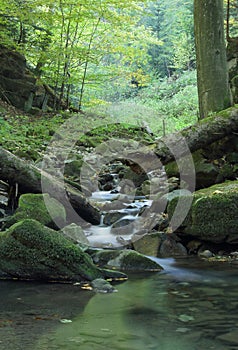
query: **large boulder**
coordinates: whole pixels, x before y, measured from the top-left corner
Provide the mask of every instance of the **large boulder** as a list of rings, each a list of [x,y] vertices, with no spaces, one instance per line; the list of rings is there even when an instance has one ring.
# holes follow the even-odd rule
[[[19,201],[18,207],[16,211],[13,216],[9,218],[4,227],[7,228],[19,221],[30,218],[38,221],[44,225],[54,229],[58,227],[54,222],[61,222],[63,227],[66,223],[66,214],[64,206],[60,202],[53,198],[48,195],[50,194],[24,194],[20,196]],[[51,216],[49,213],[45,204],[45,200],[47,200],[47,206],[51,206]]]
[[[66,282],[77,281],[90,281],[99,278],[126,279],[126,275],[120,272],[107,270],[98,268],[93,262],[91,257],[80,248],[73,243],[72,240],[66,238],[62,233],[44,226],[36,220],[26,219],[15,224],[0,235],[0,277],[5,278],[13,278],[37,280]]]
[[[208,188],[199,190],[194,193],[192,205],[186,218],[182,224],[177,230],[180,233],[193,236],[199,239],[216,243],[227,242],[227,243],[236,244],[238,243],[238,181],[226,181],[225,183],[214,185]],[[175,197],[168,205],[168,213],[170,218],[171,218],[176,208],[179,197]],[[186,202],[186,196],[180,196],[181,200]]]

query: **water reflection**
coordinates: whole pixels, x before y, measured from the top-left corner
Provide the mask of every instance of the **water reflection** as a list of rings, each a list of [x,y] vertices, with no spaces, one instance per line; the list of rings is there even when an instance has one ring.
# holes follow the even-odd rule
[[[27,350],[29,349],[34,350],[39,338],[47,334],[53,333],[58,327],[61,319],[70,319],[81,313],[84,308],[87,304],[92,295],[84,292],[73,286],[68,284],[49,284],[14,281],[0,281],[0,295],[1,299],[0,306],[0,350]]]
[[[147,349],[166,350],[193,350],[202,349],[231,350],[238,349],[238,308],[237,290],[238,284],[237,267],[221,264],[207,264],[195,259],[189,259],[176,261],[167,259],[163,262],[167,268],[164,273],[145,275],[140,274],[131,276],[128,281],[117,286],[118,293],[108,294],[94,294],[90,292],[81,292],[70,286],[53,286],[51,291],[40,285],[30,286],[26,285],[13,288],[8,286],[3,294],[8,301],[1,304],[1,320],[4,314],[6,325],[0,324],[1,340],[0,349],[17,350],[21,349],[44,350],[48,349],[81,350],[99,350],[103,349],[122,350],[143,350]],[[59,323],[60,318],[72,319],[72,323]],[[17,322],[7,323],[14,313]],[[36,321],[35,316],[43,318]]]

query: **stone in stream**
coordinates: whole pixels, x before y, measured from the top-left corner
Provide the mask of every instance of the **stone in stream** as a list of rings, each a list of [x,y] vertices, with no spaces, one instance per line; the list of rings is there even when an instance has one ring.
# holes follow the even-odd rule
[[[91,286],[92,286],[94,291],[98,293],[108,293],[117,292],[117,290],[107,281],[103,279],[99,278],[97,279],[96,279],[91,282]]]
[[[160,271],[164,269],[156,262],[152,260],[148,257],[137,252],[133,250],[125,249],[127,250],[100,250],[92,254],[93,261],[100,266],[108,266],[112,268],[117,268],[121,270],[129,271],[134,272],[147,272]]]
[[[158,256],[162,258],[173,257],[180,257],[187,256],[187,250],[181,243],[176,241],[172,236],[171,234],[167,234],[165,237],[165,239],[163,239],[158,252]]]
[[[110,226],[116,222],[117,221],[121,219],[125,216],[125,212],[121,211],[112,210],[110,211],[106,213],[105,213],[103,221],[104,224]]]
[[[15,224],[0,235],[0,278],[17,278],[27,280],[40,280],[47,281],[70,282],[91,281],[98,278],[109,278],[113,280],[123,280],[128,279],[126,275],[118,271],[113,271],[99,268],[93,263],[92,258],[79,247],[74,244],[71,240],[66,238],[60,231],[56,231],[44,226],[36,220],[26,219]]]
[[[78,243],[81,247],[82,248],[87,248],[89,245],[89,241],[86,236],[82,227],[73,223],[71,223],[71,224],[64,227],[61,231],[66,237],[71,239],[73,242]]]
[[[153,256],[157,257],[158,255],[158,250],[161,242],[162,236],[165,233],[158,232],[154,232],[156,233],[150,233],[142,235],[142,236],[134,234],[132,238],[133,246],[136,251],[142,254],[149,256]]]
[[[136,217],[131,215],[127,215],[129,216],[125,216],[114,223],[113,224],[111,228],[111,233],[114,234],[120,235],[127,234],[132,234],[134,229],[135,225],[134,225]]]

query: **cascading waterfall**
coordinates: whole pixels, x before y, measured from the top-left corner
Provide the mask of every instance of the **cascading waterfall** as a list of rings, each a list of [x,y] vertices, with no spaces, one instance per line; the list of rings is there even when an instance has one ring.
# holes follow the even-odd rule
[[[106,203],[109,204],[109,210],[106,212],[103,211],[101,216],[100,223],[98,226],[91,225],[85,232],[89,241],[91,246],[97,248],[115,248],[122,247],[124,242],[129,241],[136,229],[134,224],[138,219],[140,211],[145,207],[149,207],[152,203],[152,201],[145,198],[145,196],[136,196],[120,193],[119,178],[118,174],[112,173],[114,188],[109,191],[101,190],[93,192],[91,197],[91,201],[97,202],[101,205]],[[119,218],[111,223],[105,223],[105,218],[111,215],[113,216],[116,212]],[[110,204],[113,206],[114,201],[119,201],[123,208],[115,209],[110,209]]]

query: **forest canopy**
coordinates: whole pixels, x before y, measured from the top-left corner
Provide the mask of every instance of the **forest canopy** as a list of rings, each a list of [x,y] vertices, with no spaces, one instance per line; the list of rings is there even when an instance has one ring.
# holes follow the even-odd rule
[[[2,44],[22,53],[26,58],[28,67],[37,79],[39,85],[46,84],[59,96],[57,109],[60,105],[60,101],[65,100],[67,105],[80,109],[139,97],[139,103],[146,101],[146,107],[156,106],[157,100],[162,99],[166,103],[163,84],[163,78],[171,82],[175,81],[184,74],[188,75],[172,90],[165,93],[171,98],[187,86],[187,105],[193,105],[192,117],[196,115],[195,87],[196,83],[195,74],[191,73],[196,69],[194,30],[194,0],[173,0],[166,2],[159,0],[143,0],[139,1],[129,0],[113,1],[107,0],[74,0],[70,1],[36,0],[27,1],[17,0],[0,0],[0,39]],[[237,32],[237,25],[235,20],[237,11],[236,2],[224,0],[225,17],[227,36],[235,36]],[[167,107],[160,104],[157,109],[164,113]],[[175,104],[183,105],[179,95]],[[181,112],[176,110],[172,115],[178,116]],[[229,14],[227,10],[227,2],[229,6]],[[185,116],[187,111],[182,111]]]
[[[84,89],[96,90],[100,89],[101,84],[109,81],[114,84],[125,84],[132,83],[133,87],[146,86],[150,81],[152,75],[162,76],[172,76],[173,71],[194,68],[193,19],[193,1],[172,0],[168,4],[161,1],[138,1],[128,0],[115,1],[107,0],[61,1],[30,0],[32,1],[10,0],[5,1],[0,0],[0,35],[2,44],[12,47],[13,46],[25,55],[30,68],[39,79],[53,87],[60,95],[75,105],[82,106]]]

